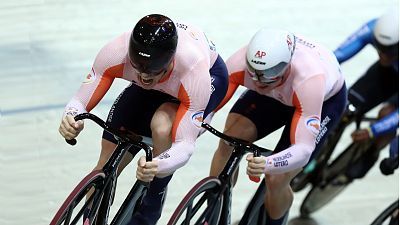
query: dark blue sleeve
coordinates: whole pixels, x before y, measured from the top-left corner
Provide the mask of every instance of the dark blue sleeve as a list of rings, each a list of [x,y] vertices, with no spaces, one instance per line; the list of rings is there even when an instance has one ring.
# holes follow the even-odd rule
[[[371,130],[374,136],[375,137],[380,136],[386,134],[390,132],[393,132],[398,128],[399,124],[399,113],[398,108],[396,111],[384,117],[375,123],[371,125]]]
[[[365,24],[349,37],[347,38],[345,42],[340,45],[334,52],[335,55],[340,63],[341,63],[349,59],[355,55],[364,48],[367,44],[371,44],[373,40],[373,29],[375,25],[376,21],[376,19],[374,19]]]

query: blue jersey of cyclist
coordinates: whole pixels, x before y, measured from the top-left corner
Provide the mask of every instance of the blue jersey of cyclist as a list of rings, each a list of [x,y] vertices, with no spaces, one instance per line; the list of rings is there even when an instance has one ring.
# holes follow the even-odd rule
[[[399,33],[398,24],[396,27],[395,21],[398,21],[398,10],[392,10],[378,18],[372,19],[347,38],[345,42],[340,45],[334,52],[339,62],[340,63],[344,62],[351,58],[359,52],[366,46],[369,44],[373,45],[377,50],[379,55],[381,64],[385,64],[385,66],[393,66],[398,73],[399,69],[398,46]]]

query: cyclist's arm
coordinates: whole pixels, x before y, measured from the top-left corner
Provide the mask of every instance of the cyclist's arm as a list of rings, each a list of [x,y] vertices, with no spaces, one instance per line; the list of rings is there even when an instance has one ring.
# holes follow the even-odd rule
[[[247,45],[238,50],[231,56],[227,59],[226,64],[229,74],[229,84],[227,92],[224,98],[221,102],[220,104],[215,111],[217,111],[225,105],[232,97],[236,91],[239,85],[244,85],[244,81],[246,66],[246,57]]]
[[[384,135],[388,133],[396,131],[399,125],[399,113],[398,108],[397,110],[384,117],[369,127],[370,135],[372,137],[376,137]]]
[[[315,141],[320,129],[320,121],[322,105],[324,101],[325,85],[325,80],[323,75],[316,75],[306,81],[297,88],[295,90],[293,97],[293,102],[295,109],[291,124],[290,135],[291,147],[265,158],[266,162],[265,173],[270,174],[275,174],[288,172],[302,167],[306,165],[315,147]]]
[[[217,111],[225,105],[232,97],[236,91],[239,85],[243,85],[244,81],[244,76],[245,72],[244,71],[241,71],[237,72],[230,74],[229,79],[229,83],[227,92],[225,96],[215,111]]]
[[[197,65],[195,65],[188,76],[183,77],[181,81],[182,83],[179,89],[178,98],[181,102],[178,108],[175,120],[172,129],[172,147],[155,158],[159,159],[158,168],[158,172],[156,176],[161,177],[171,174],[176,170],[187,163],[194,151],[196,138],[197,138],[200,131],[203,118],[204,111],[208,103],[211,93],[211,81],[208,69],[209,67],[203,60]]]
[[[77,92],[65,107],[64,115],[67,114],[75,116],[75,115],[86,112],[90,112],[100,101],[109,89],[113,81],[117,77],[122,77],[125,63],[125,58],[121,52],[117,52],[119,49],[114,46],[118,45],[119,46],[122,39],[122,36],[105,45],[97,55],[93,65],[92,69],[83,82]]]
[[[365,24],[359,29],[349,37],[347,38],[345,42],[340,45],[334,52],[334,53],[336,57],[339,62],[340,63],[344,62],[351,58],[364,48],[367,44],[372,43],[373,33],[373,28],[375,25],[376,19],[374,19]]]

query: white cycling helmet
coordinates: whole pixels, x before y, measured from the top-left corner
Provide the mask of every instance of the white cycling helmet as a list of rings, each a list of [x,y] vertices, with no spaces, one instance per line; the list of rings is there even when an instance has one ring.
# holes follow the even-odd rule
[[[393,51],[397,48],[398,53],[399,31],[399,12],[397,8],[394,8],[389,10],[377,20],[374,29],[374,44],[378,50],[383,51],[381,52]]]
[[[282,30],[263,28],[254,35],[248,45],[246,56],[248,70],[253,79],[265,83],[273,83],[284,74],[285,70],[289,67],[295,48],[295,36],[288,31]]]

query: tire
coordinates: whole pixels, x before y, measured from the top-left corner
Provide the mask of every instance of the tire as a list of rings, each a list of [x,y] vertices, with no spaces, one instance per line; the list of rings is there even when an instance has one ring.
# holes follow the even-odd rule
[[[326,170],[324,175],[327,179],[320,179],[320,182],[314,185],[307,195],[301,206],[300,210],[301,216],[307,216],[312,213],[318,210],[327,204],[335,197],[344,190],[351,181],[347,177],[345,174],[348,166],[355,162],[361,157],[362,153],[366,151],[370,145],[368,144],[354,144],[354,143],[349,146],[330,164]],[[322,182],[326,181],[326,183]]]
[[[307,195],[301,206],[300,211],[302,217],[306,217],[312,213],[318,210],[327,204],[336,196],[341,192],[344,190],[348,183],[344,184],[336,184],[332,182],[324,186],[314,186]]]
[[[394,202],[383,211],[370,225],[378,225],[389,224],[389,222],[392,218],[392,214],[397,210],[399,209],[399,201],[397,200]],[[397,218],[394,218],[398,220],[398,216],[397,214]]]
[[[87,175],[74,189],[67,198],[59,209],[50,223],[50,225],[59,225],[66,224],[71,225],[79,223],[82,223],[83,212],[88,205],[95,206],[90,209],[96,210],[95,216],[102,201],[104,194],[104,190],[103,190],[105,178],[105,174],[100,170],[96,170]],[[93,187],[96,190],[86,202],[86,196]]]
[[[201,225],[206,224],[211,225],[215,225],[218,223],[223,203],[223,198],[220,192],[221,183],[219,179],[215,177],[206,177],[195,185],[186,195],[175,210],[167,224],[170,225],[182,224],[189,225],[191,224],[196,225]]]

